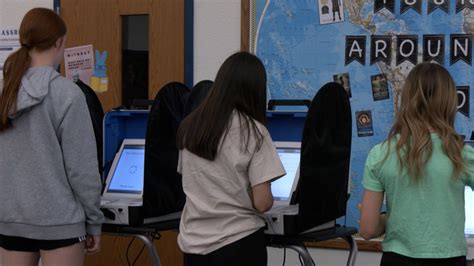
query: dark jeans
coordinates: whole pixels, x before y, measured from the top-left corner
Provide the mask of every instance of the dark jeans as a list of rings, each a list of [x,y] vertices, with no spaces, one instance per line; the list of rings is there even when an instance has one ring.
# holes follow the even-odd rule
[[[267,266],[267,253],[264,233],[262,228],[256,232],[250,235],[225,246],[217,250],[205,255],[190,254],[186,253],[184,255],[184,265],[187,266]]]
[[[390,252],[384,252],[382,256],[381,262],[380,266],[401,266],[399,265],[408,266],[466,266],[467,264],[465,256],[455,257],[443,259],[418,259],[404,256],[396,253]]]

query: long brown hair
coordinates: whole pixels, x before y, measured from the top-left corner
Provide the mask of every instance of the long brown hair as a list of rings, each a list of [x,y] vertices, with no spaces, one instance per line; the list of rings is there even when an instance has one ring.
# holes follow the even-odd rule
[[[21,85],[22,78],[30,66],[31,62],[31,58],[29,52],[34,49],[39,52],[44,51],[54,46],[58,40],[66,34],[66,26],[63,20],[52,10],[44,8],[34,8],[25,15],[20,25],[19,36],[21,48],[9,56],[4,63],[3,78],[4,79],[3,90],[0,96],[0,132],[8,129],[11,125],[8,115],[16,110],[16,104],[18,92]]]
[[[265,125],[266,109],[266,74],[265,69],[261,61],[256,56],[246,52],[238,52],[227,58],[218,71],[215,81],[208,95],[200,106],[188,116],[180,125],[177,136],[178,148],[182,149],[186,148],[193,153],[209,160],[214,160],[218,151],[219,144],[222,138],[226,136],[229,128],[231,115],[235,109],[240,116],[241,126],[241,139],[244,140],[243,146],[248,147],[248,142],[252,133],[256,136],[257,150],[263,142],[263,136],[257,127],[255,120]]]
[[[455,117],[457,110],[457,94],[454,82],[448,71],[440,65],[432,63],[421,63],[410,72],[408,76],[402,92],[400,108],[388,137],[389,147],[391,141],[396,142],[397,157],[402,168],[406,168],[409,175],[419,181],[424,172],[424,168],[432,155],[432,148],[431,133],[434,132],[438,134],[442,142],[443,151],[453,164],[453,176],[458,176],[464,169],[464,162],[462,156],[462,151],[464,144],[462,139],[456,132],[454,128]]]

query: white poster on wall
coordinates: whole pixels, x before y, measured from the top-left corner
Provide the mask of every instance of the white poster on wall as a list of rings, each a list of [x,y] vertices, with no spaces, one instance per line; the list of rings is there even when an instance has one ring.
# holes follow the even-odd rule
[[[86,46],[72,47],[64,50],[64,54],[65,70],[66,78],[72,80],[76,81],[78,79],[90,86],[91,82],[91,78],[93,74],[94,68],[94,53],[92,45],[84,45]]]
[[[54,7],[54,0],[0,0],[0,78],[3,78],[3,66],[5,61],[9,55],[20,47],[19,40],[19,29],[22,18],[30,9],[37,7],[41,7],[53,9]]]

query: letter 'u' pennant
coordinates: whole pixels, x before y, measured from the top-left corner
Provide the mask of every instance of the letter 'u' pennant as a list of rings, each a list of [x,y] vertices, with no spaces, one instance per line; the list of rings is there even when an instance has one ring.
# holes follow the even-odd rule
[[[436,62],[441,65],[444,65],[445,55],[445,39],[444,35],[423,35],[423,61],[426,62]]]

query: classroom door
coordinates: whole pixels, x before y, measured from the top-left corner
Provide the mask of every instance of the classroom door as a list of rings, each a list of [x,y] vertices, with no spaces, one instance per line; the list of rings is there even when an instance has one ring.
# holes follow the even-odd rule
[[[61,0],[61,15],[66,22],[68,28],[67,47],[71,47],[92,44],[95,50],[108,51],[107,63],[109,83],[107,92],[100,93],[99,97],[106,111],[122,104],[122,61],[123,21],[124,16],[144,15],[148,17],[149,28],[148,45],[149,52],[148,69],[148,98],[153,99],[160,88],[170,81],[184,81],[184,68],[185,0],[98,0]]]

